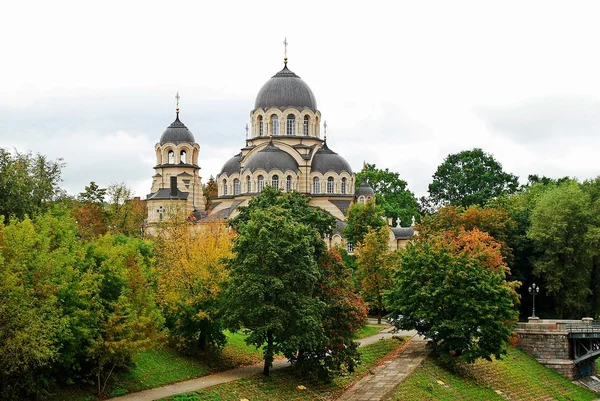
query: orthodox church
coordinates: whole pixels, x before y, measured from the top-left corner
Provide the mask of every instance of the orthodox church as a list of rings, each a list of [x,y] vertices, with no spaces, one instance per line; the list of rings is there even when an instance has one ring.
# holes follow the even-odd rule
[[[200,183],[198,157],[200,148],[191,132],[179,119],[179,108],[174,122],[165,130],[155,148],[157,161],[153,178],[152,193],[147,196],[148,218],[148,232],[152,233],[157,223],[166,218],[167,211],[178,210],[198,223],[235,217],[238,206],[244,206],[268,184],[285,192],[296,191],[310,196],[310,205],[324,209],[337,219],[336,229],[331,238],[325,239],[329,246],[342,244],[341,231],[345,225],[346,213],[352,202],[365,202],[374,198],[374,190],[364,180],[355,191],[355,174],[347,161],[327,145],[327,123],[321,120],[316,98],[309,86],[296,74],[289,69],[286,55],[283,68],[269,79],[258,92],[253,109],[250,113],[250,127],[246,126],[245,146],[235,155],[225,162],[216,179],[218,186],[218,196],[205,211],[205,201]],[[402,246],[414,233],[412,228],[390,227],[390,248],[395,249]],[[350,252],[353,244],[348,244]]]

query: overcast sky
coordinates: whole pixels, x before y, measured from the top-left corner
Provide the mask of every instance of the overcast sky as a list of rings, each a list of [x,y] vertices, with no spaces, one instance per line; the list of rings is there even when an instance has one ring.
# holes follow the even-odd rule
[[[244,128],[260,87],[283,66],[283,38],[288,37],[289,67],[311,87],[328,128],[328,145],[359,171],[364,161],[399,172],[418,196],[424,195],[437,167],[448,154],[479,146],[495,156],[505,169],[526,180],[528,174],[589,178],[600,175],[600,51],[600,2],[553,1],[404,1],[305,1],[301,2],[149,1],[20,1],[4,2],[0,8],[0,147],[27,150],[65,159],[63,188],[76,195],[92,180],[103,186],[123,181],[142,197],[149,192],[155,162],[154,145],[174,118],[175,92],[181,94],[181,117],[201,147],[199,163],[204,182],[244,145]]]

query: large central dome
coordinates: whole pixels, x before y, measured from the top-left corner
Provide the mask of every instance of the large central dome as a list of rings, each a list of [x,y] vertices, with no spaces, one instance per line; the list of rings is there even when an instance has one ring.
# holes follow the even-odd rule
[[[293,72],[288,69],[286,64],[283,69],[276,74],[262,86],[256,98],[255,105],[255,109],[275,107],[280,108],[294,107],[300,109],[304,108],[317,109],[317,104],[316,99],[312,91],[306,83],[298,76]]]

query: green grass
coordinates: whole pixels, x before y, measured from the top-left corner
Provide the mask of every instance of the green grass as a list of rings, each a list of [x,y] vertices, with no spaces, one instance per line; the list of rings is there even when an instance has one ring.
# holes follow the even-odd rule
[[[244,398],[253,401],[279,400],[283,401],[310,400],[333,400],[340,396],[346,387],[366,374],[380,362],[401,346],[407,339],[386,339],[360,349],[362,362],[356,369],[354,373],[339,377],[329,384],[323,384],[316,380],[303,379],[295,375],[292,368],[286,368],[272,372],[270,378],[259,375],[216,386],[200,391],[173,396],[162,400],[177,401],[238,401]],[[304,390],[297,388],[304,385]]]
[[[535,360],[518,349],[510,348],[507,355],[501,359],[493,362],[479,361],[473,365],[460,365],[455,372],[447,369],[439,364],[435,359],[430,358],[405,381],[397,388],[391,400],[400,401],[408,401],[437,400],[442,401],[495,400],[530,401],[545,400],[584,401],[598,398],[597,394],[580,387],[563,378],[555,372],[546,368]]]
[[[366,324],[354,333],[354,339],[359,339],[371,336],[376,334],[380,331],[387,326],[383,325],[371,324]]]
[[[202,354],[193,356],[181,354],[171,348],[154,349],[138,353],[134,357],[132,366],[129,370],[116,373],[110,381],[105,392],[106,396],[112,397],[202,376],[218,371],[244,365],[253,364],[262,361],[262,351],[246,345],[242,334],[226,332],[227,344],[222,352]],[[97,399],[95,387],[91,386],[85,389],[77,388],[60,388],[51,400],[89,401]]]

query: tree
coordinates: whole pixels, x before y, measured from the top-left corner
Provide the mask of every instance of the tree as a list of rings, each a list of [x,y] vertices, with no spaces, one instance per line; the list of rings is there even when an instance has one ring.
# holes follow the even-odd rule
[[[238,235],[235,239],[233,249],[234,255],[229,264],[230,270],[230,281],[227,292],[229,326],[235,330],[243,328],[249,334],[246,341],[264,350],[264,374],[268,375],[275,354],[281,352],[290,359],[297,351],[299,344],[308,342],[310,338],[321,338],[322,328],[320,324],[320,314],[324,306],[323,302],[314,296],[315,287],[319,279],[319,270],[315,253],[316,246],[323,242],[317,231],[309,226],[300,222],[290,209],[285,209],[279,206],[270,206],[265,208],[251,207],[244,212],[244,220],[234,222]]]
[[[397,319],[395,325],[402,329],[415,329],[421,334],[429,338],[442,360],[452,363],[458,361],[473,362],[478,358],[490,359],[492,355],[498,357],[505,352],[506,344],[517,320],[516,306],[519,300],[514,288],[521,283],[506,281],[506,267],[502,261],[499,245],[487,234],[475,229],[471,231],[461,231],[458,236],[451,232],[409,244],[400,257],[400,267],[395,270],[392,289],[386,296],[388,308]]]
[[[63,164],[61,159],[54,161],[49,161],[47,157],[39,154],[35,155],[28,153],[23,154],[18,152],[12,153],[0,147],[0,215],[8,217],[14,216],[21,219],[28,215],[32,215],[46,211],[49,204],[61,191],[59,185]]]
[[[383,208],[386,217],[392,218],[396,223],[399,219],[406,224],[412,221],[413,216],[419,217],[419,205],[413,193],[407,189],[407,182],[401,179],[398,173],[376,168],[375,164],[365,164],[362,170],[356,176],[356,186],[358,187],[362,181],[363,177],[366,177],[369,184],[373,189],[376,196],[377,204]]]
[[[325,382],[330,381],[333,375],[345,370],[352,372],[355,364],[359,359],[357,344],[353,339],[353,335],[363,324],[367,315],[367,309],[365,304],[355,292],[351,277],[353,272],[345,265],[341,255],[336,249],[331,249],[319,262],[321,277],[317,286],[315,295],[322,301],[325,307],[321,320],[323,335],[320,340],[314,343],[300,343],[298,355],[291,360],[301,372],[308,375],[314,374]]]
[[[157,239],[157,271],[158,289],[157,296],[160,304],[163,308],[170,337],[183,347],[196,346],[203,350],[210,345],[219,346],[224,344],[225,340],[222,327],[222,314],[221,303],[222,291],[229,274],[224,261],[231,256],[232,234],[222,222],[215,222],[204,224],[195,231],[193,225],[184,222],[179,224],[169,224],[164,226]]]
[[[206,209],[208,210],[214,198],[215,200],[218,196],[218,187],[216,182],[213,177],[211,175],[206,185],[203,186],[203,193],[206,199]]]
[[[377,205],[374,201],[369,201],[365,203],[354,203],[348,210],[346,222],[347,224],[342,231],[342,235],[350,242],[354,244],[360,244],[369,230],[376,229],[387,225],[383,209]]]
[[[554,297],[557,315],[561,318],[580,318],[593,312],[589,301],[592,296],[591,282],[595,256],[598,254],[597,247],[591,244],[597,244],[597,229],[594,225],[590,195],[582,190],[581,186],[575,181],[569,181],[548,189],[540,197],[532,213],[528,236],[534,243],[539,255],[534,262],[536,275],[543,277],[547,293]]]
[[[138,198],[133,198],[131,189],[127,187],[124,183],[113,183],[107,188],[108,202],[106,209],[108,231],[112,233],[120,233],[134,237],[141,237],[145,218],[147,217],[146,203]]]
[[[390,288],[391,284],[391,277],[390,254],[388,242],[388,232],[386,228],[371,229],[365,236],[363,240],[357,248],[357,253],[358,273],[360,278],[361,290],[364,299],[370,300],[370,305],[378,309],[378,324],[381,324],[382,312],[385,307],[383,300],[384,292]]]
[[[104,203],[104,199],[106,195],[107,189],[105,188],[101,188],[92,180],[89,185],[85,187],[85,190],[78,195],[78,201],[85,203],[93,203],[102,205]]]
[[[427,200],[431,208],[437,208],[444,205],[461,206],[467,207],[471,205],[484,206],[492,199],[506,193],[514,193],[518,188],[517,177],[512,174],[504,172],[500,163],[496,161],[491,154],[484,153],[481,149],[476,148],[455,154],[450,154],[438,168],[433,176],[433,181],[429,186],[429,196]]]

